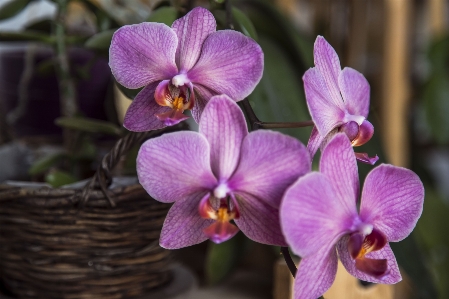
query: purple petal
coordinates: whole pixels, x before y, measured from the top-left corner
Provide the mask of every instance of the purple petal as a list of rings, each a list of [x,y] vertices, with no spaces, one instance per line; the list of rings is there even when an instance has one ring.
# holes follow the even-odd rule
[[[383,164],[374,169],[367,175],[362,193],[362,197],[360,211],[360,218],[366,223],[370,223],[377,229],[387,236],[388,241],[396,242],[402,240],[410,234],[415,226],[422,212],[423,207],[424,193],[423,185],[418,176],[410,170],[404,168]]]
[[[366,164],[373,165],[379,160],[379,157],[377,155],[373,157],[368,157],[370,156],[366,153],[359,153],[355,152],[354,154],[355,154],[357,160]]]
[[[357,164],[353,149],[347,137],[344,133],[338,133],[331,139],[322,152],[320,163],[320,172],[324,174],[332,184],[333,188],[336,192],[337,197],[332,200],[338,201],[342,209],[346,209],[349,214],[356,213],[356,205],[359,193],[359,181]]]
[[[172,110],[171,108],[165,106],[161,106],[156,103],[154,96],[156,88],[159,82],[154,82],[142,89],[133,101],[127,111],[124,119],[123,126],[130,131],[139,132],[154,130],[166,127],[163,121],[159,120],[155,115],[165,113]]]
[[[317,126],[314,126],[311,133],[309,140],[307,144],[307,148],[309,151],[311,160],[313,160],[313,158],[320,147],[323,141],[323,136],[320,135],[316,127]]]
[[[238,232],[239,231],[238,227],[226,221],[215,221],[215,222],[205,229],[203,231],[208,238],[213,242],[217,244],[223,243],[224,242],[230,239],[235,236]]]
[[[280,229],[279,211],[258,198],[254,197],[255,196],[242,192],[238,192],[236,195],[240,217],[234,220],[237,225],[244,234],[251,240],[264,244],[280,246],[288,246]]]
[[[217,182],[211,171],[209,161],[210,149],[207,140],[201,135],[195,132],[182,131],[168,134],[149,140],[144,143],[139,151],[137,159],[137,173],[141,184],[150,195],[157,200],[163,202],[172,202],[182,200],[192,194],[213,189]]]
[[[172,26],[173,31],[176,32],[179,41],[176,53],[176,62],[181,72],[185,71],[186,72],[192,68],[198,60],[204,42],[207,37],[216,30],[216,22],[213,15],[206,9],[200,7],[196,7],[183,17],[175,21]]]
[[[350,121],[346,123],[339,127],[339,132],[341,132],[345,133],[348,138],[351,142],[355,139],[356,139],[359,134],[359,126],[357,122],[353,121]]]
[[[316,68],[320,72],[323,77],[326,86],[330,96],[329,100],[333,102],[333,104],[343,110],[344,110],[344,103],[340,93],[338,82],[339,77],[341,69],[339,58],[337,54],[330,44],[321,36],[318,36],[315,42],[314,47],[314,60]]]
[[[177,74],[177,68],[175,62],[175,54],[178,40],[174,31],[169,27],[164,24],[158,23],[142,23],[140,24],[123,26],[114,33],[111,44],[109,55],[110,59],[109,64],[113,74],[117,81],[124,86],[132,89],[139,88],[153,82],[171,78]]]
[[[199,132],[206,137],[210,145],[211,150],[210,155],[210,161],[213,173],[217,176],[218,180],[227,180],[232,174],[236,168],[240,155],[240,150],[243,139],[248,133],[245,119],[243,113],[236,103],[225,95],[213,96],[205,108],[199,124]]]
[[[388,266],[387,274],[380,278],[372,276],[368,274],[358,270],[355,265],[355,261],[350,255],[347,244],[349,236],[344,236],[337,244],[337,248],[340,259],[342,263],[348,272],[352,275],[356,277],[361,280],[375,283],[392,284],[396,283],[402,280],[398,265],[395,258],[394,254],[391,249],[388,243],[381,249],[377,251],[370,252],[364,257],[372,259],[387,259],[387,268]]]
[[[261,79],[263,70],[263,53],[259,45],[251,39],[238,32],[231,30],[222,30],[214,33],[209,36],[204,43],[200,58],[195,66],[189,71],[188,76],[194,84],[197,83],[207,87],[218,94],[226,94],[235,101],[240,101],[250,94]]]
[[[195,193],[187,197],[180,201],[174,203],[167,215],[161,232],[160,241],[160,246],[167,249],[177,249],[197,244],[206,241],[207,237],[203,230],[215,221],[211,219],[204,219],[199,215],[198,208],[199,203],[206,193],[202,192],[198,193]]]
[[[298,178],[311,170],[309,153],[303,144],[296,139],[278,132],[270,131],[260,130],[250,133],[243,141],[240,162],[228,185],[231,190],[236,190],[245,192],[251,194],[278,209],[283,195],[286,189]]]
[[[351,227],[354,217],[358,217],[356,213],[348,215],[347,209],[342,206],[339,200],[336,200],[336,193],[333,189],[330,180],[324,175],[317,172],[312,172],[302,177],[287,190],[283,198],[280,209],[281,224],[282,230],[288,243],[294,252],[302,257],[308,257],[324,247],[328,248],[336,242]]]
[[[370,98],[370,87],[368,82],[362,74],[352,68],[346,67],[341,72],[338,78],[339,87],[345,103],[345,107],[351,115],[355,115],[367,117],[369,112]]]
[[[321,136],[325,136],[336,127],[342,124],[345,114],[344,110],[338,107],[330,98],[329,92],[323,77],[317,69],[318,68],[311,68],[305,72],[303,77],[306,99],[310,114]]]
[[[192,116],[197,123],[199,123],[203,111],[207,103],[213,95],[218,95],[206,87],[200,85],[195,83],[194,87],[195,95],[195,104],[192,110],[191,109]]]
[[[364,144],[370,140],[374,133],[374,128],[372,124],[367,120],[364,120],[360,126],[359,125],[359,129],[358,136],[354,139],[352,141],[352,145],[355,146],[360,146]]]
[[[315,299],[321,296],[330,288],[334,281],[337,273],[338,261],[336,253],[335,246],[331,246],[329,247],[325,247],[316,252],[316,253],[301,260],[295,279],[294,288],[294,294],[293,298],[298,299]]]

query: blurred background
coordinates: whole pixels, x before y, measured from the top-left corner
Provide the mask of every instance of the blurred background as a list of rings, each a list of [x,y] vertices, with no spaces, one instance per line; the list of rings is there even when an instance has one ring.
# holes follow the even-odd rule
[[[350,298],[354,288],[360,289],[357,298],[393,298],[449,298],[449,156],[449,0],[232,0],[234,28],[253,38],[262,46],[265,56],[265,68],[263,78],[249,99],[258,117],[263,121],[309,121],[301,77],[313,63],[313,43],[317,35],[323,35],[339,54],[342,67],[349,66],[364,74],[371,86],[371,109],[368,118],[375,126],[375,136],[361,150],[380,157],[379,163],[388,163],[409,168],[416,172],[424,183],[426,194],[423,214],[411,236],[403,241],[392,245],[405,279],[402,286],[374,293],[375,286],[364,286],[356,281],[337,280],[327,298]],[[0,0],[0,183],[9,180],[29,180],[57,187],[84,179],[92,175],[103,156],[117,139],[125,134],[121,121],[128,105],[137,92],[126,89],[115,82],[108,66],[108,49],[113,32],[122,25],[148,21],[170,24],[198,4],[211,9],[217,19],[218,29],[224,29],[226,24],[223,0],[163,0]],[[173,260],[182,270],[172,288],[179,290],[176,298],[287,298],[290,294],[290,277],[277,248],[253,243],[240,235],[221,245],[206,243],[173,252]],[[134,174],[136,147],[116,171],[120,174]],[[280,130],[307,143],[310,128]],[[14,292],[0,281],[0,290],[6,298],[14,298]],[[361,182],[372,167],[359,164]]]

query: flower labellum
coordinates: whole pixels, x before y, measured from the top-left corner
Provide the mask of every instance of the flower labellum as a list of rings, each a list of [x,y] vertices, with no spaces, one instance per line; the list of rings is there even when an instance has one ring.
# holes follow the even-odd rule
[[[359,192],[359,185],[357,163],[349,140],[345,134],[337,133],[327,144],[322,153],[320,164],[320,172],[311,172],[301,177],[286,191],[280,208],[281,226],[288,244],[294,252],[302,257],[295,279],[294,292],[294,299],[314,299],[324,294],[334,281],[337,270],[337,252],[342,263],[350,274],[362,280],[377,283],[391,284],[399,282],[401,278],[397,263],[388,242],[399,242],[411,233],[422,213],[424,196],[424,188],[418,176],[413,172],[404,168],[383,164],[372,170],[366,178],[361,197],[360,212],[357,211],[357,200]]]
[[[263,67],[263,53],[260,47],[255,41],[239,32],[231,30],[216,31],[216,22],[212,14],[204,8],[197,7],[182,18],[175,21],[171,28],[161,23],[145,23],[123,26],[114,33],[111,44],[109,65],[118,83],[130,89],[144,87],[135,98],[125,115],[124,126],[131,131],[146,131],[158,129],[176,124],[188,118],[183,111],[191,109],[194,118],[198,123],[205,105],[212,95],[225,94],[236,101],[240,101],[250,94],[262,77]]]
[[[174,249],[193,245],[209,239],[216,243],[224,242],[235,235],[239,229],[252,240],[262,243],[282,246],[286,244],[280,229],[279,212],[279,205],[285,190],[299,177],[310,171],[310,156],[304,145],[295,139],[277,132],[262,130],[249,133],[243,113],[235,102],[225,95],[213,96],[205,108],[199,124],[199,133],[184,131],[167,134],[147,141],[142,145],[137,158],[137,171],[140,183],[152,197],[159,201],[169,203],[174,202],[165,220],[161,234],[160,243],[163,248]]]
[[[313,158],[319,147],[323,148],[332,135],[339,132],[345,133],[353,146],[359,146],[364,144],[370,140],[374,132],[374,128],[367,118],[369,111],[370,86],[362,74],[351,68],[347,67],[341,70],[339,58],[336,52],[322,36],[318,36],[315,42],[314,49],[314,55],[315,67],[308,69],[303,77],[307,104],[312,118],[315,124],[307,146]],[[365,163],[373,165],[377,162],[378,157],[369,157],[366,153],[356,154],[357,159]]]

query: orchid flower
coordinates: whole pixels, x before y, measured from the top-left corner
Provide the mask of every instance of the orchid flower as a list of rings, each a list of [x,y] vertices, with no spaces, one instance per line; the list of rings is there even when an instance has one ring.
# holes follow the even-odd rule
[[[145,23],[123,26],[114,33],[110,49],[110,65],[113,75],[120,84],[131,89],[144,87],[135,98],[125,115],[124,126],[131,131],[149,131],[176,124],[189,117],[182,113],[191,108],[194,119],[198,122],[205,105],[212,95],[225,94],[239,102],[251,93],[261,78],[263,70],[263,53],[259,45],[250,38],[236,31],[230,30],[216,31],[216,22],[213,16],[208,10],[199,7],[191,10],[188,14],[174,22],[171,28],[161,23]]]
[[[314,299],[322,295],[332,284],[335,278],[337,269],[337,252],[342,263],[348,272],[359,279],[376,283],[392,284],[400,281],[401,277],[396,260],[388,242],[399,242],[409,235],[415,226],[422,212],[424,195],[423,185],[415,173],[407,169],[384,164],[371,171],[366,178],[361,197],[360,212],[357,211],[357,199],[359,192],[358,170],[356,160],[348,138],[342,133],[337,133],[323,150],[320,163],[320,172],[311,172],[300,178],[287,190],[280,208],[281,226],[286,239],[294,253],[302,257],[295,279],[294,290],[294,299]]]
[[[199,132],[183,131],[167,134],[147,141],[142,145],[137,158],[137,172],[140,183],[153,198],[164,203],[174,203],[168,213],[161,232],[160,245],[169,250],[193,245],[204,241],[209,238],[216,243],[225,241],[232,237],[240,230],[248,237],[257,242],[281,246],[286,244],[280,229],[279,213],[278,209],[284,192],[297,178],[310,170],[310,158],[306,147],[296,139],[277,132],[262,130],[249,133],[243,113],[235,102],[225,95],[212,97],[203,112],[199,125]],[[230,223],[232,219],[237,226]]]
[[[314,45],[314,57],[315,67],[308,69],[303,77],[306,99],[310,114],[315,124],[307,146],[313,158],[318,148],[323,148],[332,135],[340,131],[346,133],[353,146],[359,146],[364,144],[371,139],[374,129],[371,123],[366,119],[369,113],[370,89],[369,84],[362,74],[352,68],[346,67],[341,71],[339,58],[337,54],[330,44],[321,36],[318,36]],[[354,153],[359,161],[373,165],[377,162],[378,156],[370,157],[365,153]]]

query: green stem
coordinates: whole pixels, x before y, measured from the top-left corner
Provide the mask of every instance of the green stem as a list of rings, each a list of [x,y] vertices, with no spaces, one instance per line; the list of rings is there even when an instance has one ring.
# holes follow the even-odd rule
[[[72,77],[71,77],[66,45],[65,24],[65,16],[66,18],[68,0],[58,0],[58,11],[55,23],[56,53],[58,62],[56,66],[58,77],[60,99],[61,113],[62,116],[71,117],[75,116],[78,110],[77,104],[75,84]],[[71,130],[64,130],[63,136],[64,142],[64,146],[69,153],[75,151],[75,142]]]
[[[61,105],[61,115],[72,117],[77,113],[77,105],[75,85],[70,73],[69,61],[68,58],[66,44],[65,27],[64,23],[67,10],[67,0],[58,0],[59,7],[57,17],[55,21],[56,45],[57,60],[58,60],[57,68],[59,80],[59,89]]]

